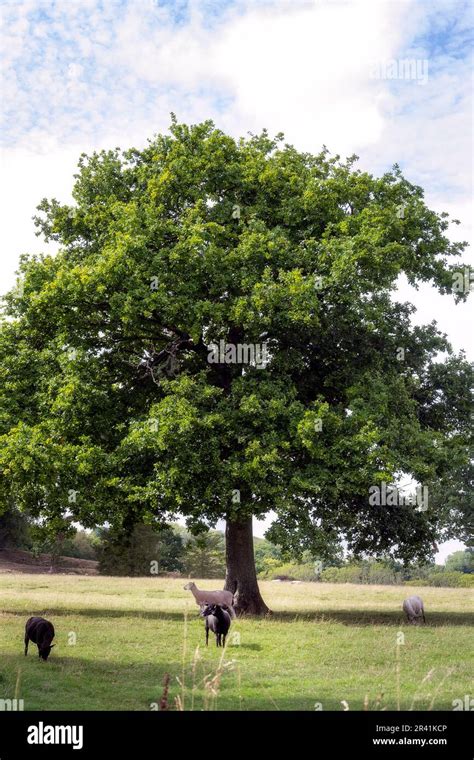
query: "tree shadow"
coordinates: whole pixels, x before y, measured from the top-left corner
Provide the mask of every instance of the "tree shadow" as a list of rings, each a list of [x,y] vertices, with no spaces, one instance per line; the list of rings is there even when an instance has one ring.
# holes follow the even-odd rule
[[[275,611],[263,618],[257,616],[245,615],[236,618],[241,621],[252,620],[265,620],[284,623],[305,622],[322,623],[335,622],[350,626],[371,626],[375,625],[404,626],[411,626],[399,610],[388,611],[374,610],[321,609],[309,612],[296,610]],[[149,620],[166,620],[182,622],[186,613],[188,621],[202,620],[197,609],[182,611],[92,608],[62,608],[50,607],[32,608],[28,611],[2,607],[1,612],[26,619],[33,614],[49,617],[72,617],[77,616],[91,618],[131,618]],[[463,611],[450,612],[428,611],[426,615],[426,627],[455,626],[474,626],[474,613]]]
[[[269,619],[289,623],[297,621],[326,622],[336,622],[349,626],[371,626],[375,625],[408,626],[412,627],[403,615],[398,611],[364,610],[365,611],[341,609],[336,610],[330,609],[322,609],[308,613],[289,610],[273,612]],[[426,619],[426,627],[455,626],[474,626],[474,614],[470,612],[442,612],[434,611],[425,613]],[[424,627],[424,623],[420,625],[415,627]]]
[[[40,616],[70,617],[79,616],[94,618],[111,618],[134,617],[139,619],[183,621],[186,612],[156,611],[152,610],[126,609],[86,608],[57,608],[49,607],[35,608],[30,612],[2,607],[2,613],[25,618],[25,622],[33,613]],[[202,619],[199,615],[199,610],[187,615],[188,619]]]
[[[254,643],[246,644],[240,643],[242,644],[236,645],[230,645],[231,648],[241,649],[245,649],[255,651],[262,651],[263,647],[259,644]]]
[[[128,711],[153,712],[158,710],[163,691],[163,679],[167,673],[170,677],[168,708],[177,715],[175,699],[182,691],[174,676],[183,674],[181,660],[162,662],[129,662],[89,659],[82,657],[52,655],[47,662],[18,653],[3,655],[0,665],[0,699],[14,699],[19,669],[22,675],[19,698],[24,700],[24,712],[104,711],[102,716]],[[395,709],[395,698],[393,694],[379,700],[376,684],[371,688],[368,706],[364,704],[366,689],[355,685],[349,686],[340,693],[337,688],[322,684],[315,686],[314,695],[310,695],[303,689],[301,695],[295,694],[293,685],[287,695],[274,695],[270,692],[272,673],[268,672],[261,694],[243,695],[240,700],[232,678],[222,681],[219,693],[218,712],[239,711],[262,711],[282,712],[301,711],[313,712],[312,721],[317,720],[317,710],[343,712],[343,700],[347,701],[350,711],[374,711]],[[198,689],[194,709],[204,721],[202,673],[214,673],[222,650],[215,648],[217,658],[206,662],[203,670],[197,677]],[[451,698],[442,693],[437,695],[433,707],[429,707],[431,696],[429,691],[419,693],[416,706],[419,710],[452,709]],[[410,709],[417,691],[417,683],[402,691],[402,710]],[[189,710],[191,689],[191,664],[188,662],[185,682],[187,693],[185,709]],[[211,718],[210,730],[215,730]],[[253,645],[246,646],[254,650]]]
[[[149,711],[156,710],[163,692],[163,681],[167,673],[170,677],[169,706],[174,709],[174,697],[179,691],[173,678],[182,671],[182,662],[127,662],[62,655],[53,651],[47,662],[41,661],[33,650],[26,658],[22,652],[17,654],[2,654],[0,666],[0,698],[13,699],[17,675],[20,670],[22,675],[20,696],[24,701],[24,710],[54,711],[59,710],[138,710]],[[110,685],[109,689],[97,689],[97,684]],[[113,684],[119,684],[127,687],[116,690]],[[48,696],[45,700],[41,696],[43,692]]]

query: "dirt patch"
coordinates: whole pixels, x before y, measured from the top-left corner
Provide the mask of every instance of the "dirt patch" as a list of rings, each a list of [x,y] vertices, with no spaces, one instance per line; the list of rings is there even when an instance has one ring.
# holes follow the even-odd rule
[[[51,558],[49,554],[40,554],[35,556],[29,552],[15,549],[0,549],[0,573],[23,573],[30,574],[51,572],[53,574],[98,575],[98,562],[93,560],[87,560],[68,557],[60,557],[57,566],[53,568],[51,566]]]

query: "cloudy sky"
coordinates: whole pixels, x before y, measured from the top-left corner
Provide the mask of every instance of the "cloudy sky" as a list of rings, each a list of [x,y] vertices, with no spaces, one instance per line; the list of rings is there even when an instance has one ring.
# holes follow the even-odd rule
[[[318,151],[324,143],[333,153],[360,155],[360,167],[379,174],[397,162],[409,180],[425,187],[427,201],[435,210],[445,210],[462,222],[451,231],[452,238],[472,241],[472,61],[470,57],[473,4],[468,0],[238,0],[0,0],[1,83],[0,293],[13,286],[19,254],[44,249],[44,244],[35,237],[31,217],[42,196],[70,201],[71,182],[79,154],[104,147],[141,147],[154,133],[167,130],[172,110],[180,121],[191,122],[212,118],[218,126],[236,137],[266,127],[273,133],[284,132],[288,141],[303,150]],[[474,357],[471,333],[472,305],[457,305],[426,287],[414,292],[402,283],[399,297],[412,299],[418,308],[415,322],[438,321],[456,349],[464,348]],[[409,59],[415,62],[412,68],[402,64]]]

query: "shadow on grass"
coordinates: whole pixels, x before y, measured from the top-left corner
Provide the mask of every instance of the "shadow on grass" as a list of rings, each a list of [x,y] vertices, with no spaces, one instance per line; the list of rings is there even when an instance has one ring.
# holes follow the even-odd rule
[[[45,663],[36,655],[26,657],[21,653],[2,655],[0,666],[0,698],[13,699],[17,676],[21,671],[21,697],[24,701],[24,709],[48,711],[63,710],[157,710],[150,705],[159,703],[163,692],[163,680],[166,674],[171,675],[169,705],[174,708],[174,696],[180,692],[175,683],[175,676],[182,672],[181,662],[146,662],[142,663],[92,659],[54,654]]]
[[[170,688],[168,703],[171,710],[175,710],[175,697],[182,691],[175,679],[183,673],[181,661],[157,662],[128,662],[88,659],[79,657],[54,655],[45,663],[36,657],[26,658],[21,654],[2,655],[0,667],[0,699],[14,699],[18,674],[21,670],[21,688],[19,695],[24,701],[24,711],[69,711],[73,710],[130,711],[152,712],[156,710],[163,692],[163,680],[166,673],[170,675]],[[363,711],[365,694],[369,695],[368,710],[396,709],[395,694],[389,694],[379,702],[378,696],[379,688],[376,683],[369,685],[364,681],[343,687],[324,684],[315,685],[314,695],[309,695],[304,687],[300,696],[291,685],[288,696],[281,693],[282,683],[278,682],[275,687],[276,693],[272,693],[273,674],[271,668],[267,673],[260,693],[245,694],[245,689],[250,686],[249,677],[244,674],[242,683],[244,690],[241,702],[235,684],[235,674],[231,672],[221,681],[217,705],[218,710],[283,711],[305,710],[343,711],[342,700],[347,701],[351,711]],[[410,709],[416,697],[416,709],[427,710],[432,698],[428,684],[425,690],[415,683],[402,685],[401,702],[403,710]],[[203,707],[203,679],[206,674],[215,673],[221,652],[218,648],[197,672],[194,710],[199,713]],[[448,682],[447,691],[436,696],[432,710],[453,709]],[[192,680],[190,663],[188,663],[185,680],[186,690],[185,709],[190,709]]]
[[[378,625],[405,626],[409,625],[402,613],[397,610],[391,611],[369,610],[340,610],[322,609],[309,612],[302,612],[295,610],[275,611],[266,618],[243,616],[240,620],[265,620],[284,623],[305,622],[323,623],[334,622],[349,626],[369,626]],[[137,620],[167,620],[179,622],[184,622],[184,612],[175,611],[91,608],[60,608],[46,607],[27,610],[10,609],[3,607],[0,612],[27,619],[32,614],[48,617],[68,617],[81,616],[94,619],[133,618]],[[426,627],[455,626],[474,626],[474,614],[470,612],[440,612],[435,611],[426,613]],[[198,611],[193,609],[187,613],[188,621],[201,620]]]
[[[117,609],[113,610],[101,608],[63,608],[43,607],[41,608],[32,608],[32,611],[25,611],[14,609],[2,608],[0,612],[16,616],[25,617],[25,621],[32,614],[44,616],[68,617],[81,616],[95,619],[126,618],[158,620],[169,620],[182,622],[184,619],[184,612],[157,611],[149,610]],[[199,611],[193,612],[188,612],[188,620],[198,619],[202,620],[199,615]]]
[[[2,657],[0,668],[0,698],[13,700],[17,675],[21,669],[21,698],[26,712],[87,711],[132,711],[154,712],[159,704],[163,691],[163,680],[166,673],[170,675],[169,709],[175,713],[176,708],[174,698],[182,692],[174,677],[182,675],[182,663],[177,661],[164,663],[128,663],[105,660],[85,659],[80,657],[52,655],[46,663],[36,656],[26,658],[21,654],[9,654]],[[285,711],[313,709],[314,700],[292,696],[284,697],[280,696],[274,701],[266,692],[239,700],[239,696],[234,690],[234,675],[230,674],[221,682],[217,704],[219,711],[248,710],[280,710]],[[222,650],[214,647],[210,659],[205,662],[197,674],[196,681],[198,689],[195,695],[194,710],[203,716],[203,678],[205,674],[215,673]],[[185,709],[190,710],[192,679],[189,662],[185,681],[186,687]],[[329,698],[324,695],[324,705],[333,704],[336,710],[339,706],[333,695]],[[359,697],[358,701],[361,705],[363,697]],[[247,644],[247,648],[256,648]]]
[[[288,610],[275,612],[270,616],[271,620],[286,622],[302,621],[325,622],[336,622],[349,626],[362,626],[383,625],[402,626],[409,625],[401,612],[397,611],[363,610],[365,611],[341,609],[337,610],[319,610],[308,613]],[[474,626],[474,614],[469,612],[436,612],[426,613],[426,627],[453,626]]]
[[[238,645],[238,649],[245,649],[255,651],[262,651],[263,647],[259,644],[252,643],[250,644],[242,644],[242,643]]]

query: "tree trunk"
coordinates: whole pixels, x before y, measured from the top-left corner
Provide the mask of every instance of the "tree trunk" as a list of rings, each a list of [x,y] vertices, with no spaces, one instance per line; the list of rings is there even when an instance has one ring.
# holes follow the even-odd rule
[[[231,591],[234,595],[234,608],[239,615],[243,614],[262,615],[269,613],[270,611],[261,597],[257,581],[255,566],[252,527],[252,517],[236,523],[227,519],[226,526],[226,569],[225,590]]]

